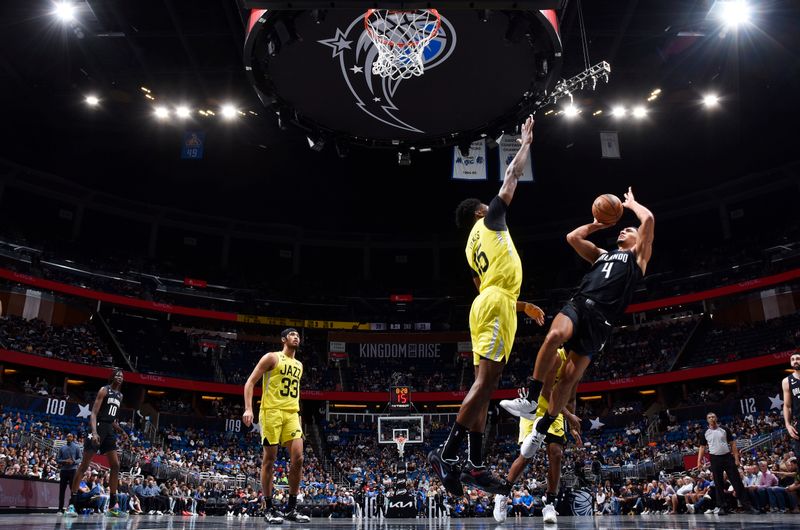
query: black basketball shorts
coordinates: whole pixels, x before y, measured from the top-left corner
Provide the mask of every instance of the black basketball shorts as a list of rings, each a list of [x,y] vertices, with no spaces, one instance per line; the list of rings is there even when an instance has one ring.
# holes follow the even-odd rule
[[[574,297],[567,302],[560,312],[569,318],[573,324],[573,333],[571,338],[565,343],[565,347],[568,352],[573,351],[578,354],[591,357],[601,352],[610,339],[612,331],[612,326],[605,317],[594,306],[594,302],[584,297]]]
[[[91,439],[91,433],[87,433],[84,443],[84,452],[95,452],[99,454],[103,454],[117,449],[117,436],[112,424],[107,422],[97,422],[97,430],[100,440],[100,445],[98,446],[94,445]]]

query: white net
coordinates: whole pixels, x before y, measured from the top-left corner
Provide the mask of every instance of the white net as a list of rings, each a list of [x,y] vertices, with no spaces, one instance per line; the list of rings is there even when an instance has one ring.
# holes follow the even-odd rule
[[[402,436],[397,436],[395,439],[395,443],[397,447],[400,458],[404,457],[404,447],[406,442],[406,438],[405,437],[401,435]]]
[[[424,74],[424,56],[425,48],[440,30],[441,19],[437,9],[427,9],[403,11],[380,9],[369,9],[365,16],[365,29],[378,50],[378,57],[373,63],[373,74],[392,79],[406,79]]]

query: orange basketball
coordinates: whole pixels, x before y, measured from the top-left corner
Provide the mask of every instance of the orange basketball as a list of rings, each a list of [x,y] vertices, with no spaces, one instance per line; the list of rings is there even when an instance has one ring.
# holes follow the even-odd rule
[[[623,207],[621,201],[616,195],[610,194],[603,194],[596,198],[592,206],[592,212],[595,219],[599,222],[605,224],[615,224],[619,221],[623,214]]]

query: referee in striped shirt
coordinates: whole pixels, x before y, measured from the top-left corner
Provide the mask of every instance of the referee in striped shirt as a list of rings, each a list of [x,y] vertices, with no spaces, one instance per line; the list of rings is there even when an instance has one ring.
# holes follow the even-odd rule
[[[698,441],[699,446],[697,463],[698,467],[702,467],[704,454],[707,446],[710,454],[711,468],[714,482],[718,512],[718,515],[727,515],[725,496],[725,482],[723,474],[724,472],[733,486],[737,498],[741,503],[744,509],[758,515],[760,511],[752,506],[749,501],[738,469],[740,459],[734,436],[728,428],[721,426],[715,413],[711,412],[706,415],[709,427]]]

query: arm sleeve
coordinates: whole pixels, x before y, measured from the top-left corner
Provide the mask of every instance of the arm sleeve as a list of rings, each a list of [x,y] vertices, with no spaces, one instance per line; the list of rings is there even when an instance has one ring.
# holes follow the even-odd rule
[[[507,206],[505,202],[497,195],[491,202],[484,220],[484,223],[487,228],[494,231],[503,231],[507,230],[506,218]]]

